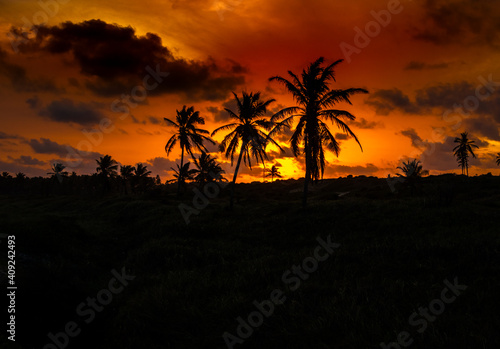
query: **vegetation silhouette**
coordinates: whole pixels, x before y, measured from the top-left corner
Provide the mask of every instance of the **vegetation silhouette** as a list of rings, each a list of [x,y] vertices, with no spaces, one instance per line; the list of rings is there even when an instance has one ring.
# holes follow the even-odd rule
[[[404,177],[405,179],[404,184],[411,189],[411,195],[414,195],[415,189],[417,184],[422,176],[428,175],[428,171],[423,169],[420,160],[416,159],[411,160],[403,161],[402,165],[397,167],[397,169],[401,169],[402,173],[397,173],[397,176]]]
[[[500,166],[500,153],[498,153],[496,159],[496,164]]]
[[[117,176],[118,164],[110,155],[105,155],[95,162],[97,162],[98,166],[96,169],[97,174],[101,178],[101,182],[103,186],[103,192],[106,193],[110,191],[110,178],[113,178]]]
[[[220,165],[216,161],[216,159],[212,157],[208,154],[203,152],[197,159],[195,157],[194,162],[196,167],[192,172],[194,176],[193,180],[199,184],[203,184],[214,181],[219,180],[226,180],[221,174],[225,172]]]
[[[171,168],[174,172],[173,176],[174,178],[175,179],[167,180],[167,184],[168,183],[178,182],[185,191],[186,187],[186,182],[194,180],[195,171],[197,170],[193,169],[190,169],[191,162],[188,162],[182,166],[181,168],[179,164],[177,164],[176,163],[177,169]]]
[[[272,169],[266,169],[266,173],[265,177],[271,177],[272,182],[274,181],[274,177],[279,178],[283,178],[283,177],[279,171],[278,167],[275,165],[274,165],[270,168]]]
[[[214,130],[211,135],[212,136],[222,131],[230,131],[224,138],[220,145],[220,151],[223,152],[226,158],[231,159],[231,166],[233,165],[234,157],[239,149],[239,154],[232,180],[229,209],[233,210],[235,185],[242,158],[244,162],[251,170],[251,157],[255,158],[257,162],[264,162],[267,157],[265,150],[267,144],[271,143],[284,152],[280,145],[267,134],[263,130],[267,131],[271,129],[272,123],[264,117],[267,111],[268,106],[276,100],[260,101],[261,92],[253,93],[242,92],[242,100],[233,92],[234,97],[237,104],[237,112],[224,108],[235,122],[224,125]]]
[[[369,93],[364,88],[331,89],[328,83],[335,80],[334,68],[344,60],[340,59],[325,67],[320,66],[324,63],[324,58],[320,57],[303,70],[300,78],[291,71],[287,71],[292,79],[288,80],[280,76],[272,76],[268,81],[276,81],[285,86],[299,106],[282,109],[272,117],[272,122],[278,122],[270,134],[273,135],[286,127],[290,128],[296,118],[300,118],[290,139],[291,146],[295,156],[305,155],[305,173],[303,199],[303,207],[307,205],[308,185],[310,181],[316,181],[323,178],[325,163],[324,145],[338,157],[340,150],[340,145],[330,131],[328,126],[323,120],[331,121],[343,132],[354,138],[362,150],[361,145],[357,137],[343,120],[355,120],[355,116],[344,110],[330,109],[339,102],[346,102],[352,105],[350,96],[360,93]]]
[[[477,158],[472,149],[473,147],[478,148],[478,147],[473,140],[469,140],[467,132],[461,133],[461,137],[456,137],[453,142],[458,144],[454,149],[454,154],[457,159],[458,164],[462,171],[462,175],[465,173],[467,177],[469,175],[468,171],[469,163],[468,158],[470,153],[473,158]]]
[[[168,156],[178,141],[181,149],[181,162],[179,167],[178,165],[179,175],[184,166],[184,152],[186,151],[194,160],[193,148],[196,148],[200,151],[208,151],[203,144],[205,140],[215,145],[215,141],[204,135],[209,134],[209,131],[199,128],[198,125],[204,125],[205,121],[203,117],[200,116],[198,111],[195,111],[193,106],[188,108],[184,105],[181,111],[177,110],[176,113],[176,121],[164,117],[165,121],[176,128],[177,132],[173,134],[166,144],[165,149]],[[178,175],[178,196],[181,192],[181,180],[184,176]]]

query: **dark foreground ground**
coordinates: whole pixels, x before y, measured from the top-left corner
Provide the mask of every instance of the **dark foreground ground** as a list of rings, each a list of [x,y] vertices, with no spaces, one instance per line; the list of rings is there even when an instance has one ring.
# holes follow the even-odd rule
[[[238,201],[233,212],[227,211],[228,189],[224,190],[186,224],[178,208],[180,202],[191,206],[194,193],[190,190],[179,200],[174,194],[136,197],[85,197],[57,196],[48,198],[0,197],[1,247],[1,285],[7,282],[7,235],[15,235],[16,267],[16,342],[7,341],[8,297],[4,296],[0,348],[227,348],[223,335],[238,348],[500,348],[500,238],[498,224],[500,205],[500,178],[488,176],[465,178],[461,176],[428,177],[412,191],[403,187],[393,194],[384,179],[360,178],[329,180],[315,187],[307,210],[300,207],[300,181],[237,185]],[[329,236],[332,242],[340,244],[329,256],[316,238],[327,241]],[[272,294],[284,304],[270,305]]]

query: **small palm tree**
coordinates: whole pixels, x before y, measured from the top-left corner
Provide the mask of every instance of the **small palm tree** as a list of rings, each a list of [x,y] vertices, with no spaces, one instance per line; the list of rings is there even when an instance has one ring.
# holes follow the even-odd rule
[[[397,173],[397,175],[401,177],[412,178],[420,177],[427,174],[428,172],[429,171],[423,170],[420,160],[414,159],[411,161],[409,160],[406,162],[403,161],[402,166],[398,166],[397,169],[400,169],[403,173],[404,174]]]
[[[500,153],[498,153],[497,156],[496,160],[496,164],[500,166]]]
[[[279,171],[278,167],[274,165],[270,168],[272,169],[266,169],[267,175],[266,173],[266,177],[271,177],[273,183],[274,177],[279,178],[283,178],[283,177]]]
[[[194,171],[195,176],[194,179],[197,183],[201,184],[218,180],[226,180],[220,175],[225,172],[220,165],[216,161],[216,159],[212,157],[208,154],[203,152],[197,160],[195,157],[194,162],[196,167]]]
[[[260,92],[254,93],[242,92],[242,100],[233,92],[237,105],[237,112],[224,108],[235,122],[225,125],[216,129],[212,132],[212,136],[221,131],[226,130],[230,131],[224,138],[220,145],[220,151],[225,153],[225,157],[231,159],[231,166],[233,163],[235,154],[239,150],[239,154],[232,181],[230,201],[230,208],[232,211],[234,199],[234,188],[242,158],[246,165],[251,169],[251,157],[255,158],[257,162],[267,160],[267,155],[265,152],[265,148],[268,143],[274,144],[283,152],[282,148],[267,134],[262,130],[269,130],[273,124],[264,118],[268,107],[274,100],[260,101]]]
[[[173,134],[166,144],[165,149],[168,156],[178,141],[181,149],[181,163],[179,168],[184,168],[184,151],[191,155],[194,159],[193,148],[197,148],[198,150],[207,152],[207,150],[203,143],[205,141],[215,144],[213,140],[206,136],[205,135],[210,133],[206,130],[197,127],[200,125],[204,125],[205,121],[203,117],[200,116],[198,111],[194,111],[194,107],[187,108],[184,105],[181,111],[177,110],[176,121],[173,121],[167,118],[163,119],[176,128],[177,132]],[[180,194],[181,183],[179,178],[178,189],[178,194]]]
[[[338,60],[325,67],[321,66],[324,61],[322,56],[303,70],[300,78],[289,70],[290,81],[278,75],[268,80],[280,82],[293,96],[298,106],[283,109],[273,116],[272,122],[283,120],[278,123],[270,134],[281,131],[285,127],[291,127],[296,117],[300,118],[290,141],[295,156],[305,154],[305,175],[303,201],[303,207],[307,202],[308,184],[311,180],[316,181],[324,176],[325,156],[324,147],[328,148],[338,157],[340,150],[340,145],[333,135],[324,121],[329,121],[336,125],[342,132],[354,138],[362,150],[361,144],[344,120],[355,120],[355,116],[344,110],[332,109],[338,102],[346,102],[351,104],[350,96],[360,93],[369,93],[364,89],[360,88],[338,89],[330,89],[329,82],[335,81],[334,72],[335,66],[344,60]]]
[[[469,165],[468,160],[469,152],[473,158],[477,158],[472,149],[473,147],[478,148],[474,141],[468,139],[468,132],[463,132],[465,133],[461,133],[461,137],[456,137],[454,142],[459,144],[453,149],[458,163],[462,170],[462,175],[465,173],[468,177],[468,169]]]
[[[2,178],[12,178],[12,176],[7,172],[2,172]]]
[[[141,163],[139,163],[135,169],[135,176],[142,179],[148,177],[151,173],[151,171],[147,170],[147,166],[146,166]]]
[[[59,183],[60,182],[62,181],[62,177],[68,175],[68,172],[67,172],[63,170],[67,167],[60,163],[54,163],[51,169],[52,169],[52,172],[47,173],[48,175],[52,175],[53,177],[58,179]]]
[[[176,163],[177,169],[171,168],[174,172],[174,176],[173,174],[174,179],[166,181],[169,183],[176,182],[181,183],[182,188],[186,186],[186,182],[194,180],[195,171],[194,169],[190,169],[190,162],[185,163],[182,168],[177,164]]]

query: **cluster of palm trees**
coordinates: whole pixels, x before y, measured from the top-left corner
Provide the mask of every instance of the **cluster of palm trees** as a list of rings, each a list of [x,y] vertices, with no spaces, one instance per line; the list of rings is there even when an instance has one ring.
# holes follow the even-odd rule
[[[268,109],[275,99],[261,100],[261,94],[243,92],[241,98],[233,92],[237,107],[235,111],[225,108],[233,122],[213,130],[211,137],[223,131],[227,132],[219,146],[219,150],[233,164],[236,154],[238,154],[231,187],[230,209],[233,207],[234,189],[242,159],[245,165],[251,167],[253,158],[257,163],[267,161],[266,147],[271,144],[284,152],[281,146],[274,140],[275,136],[296,123],[295,129],[289,141],[295,157],[304,156],[305,166],[305,174],[303,200],[303,207],[307,202],[308,186],[311,181],[317,181],[323,177],[325,165],[325,148],[332,151],[338,157],[340,150],[340,145],[331,132],[326,122],[330,121],[344,133],[354,138],[362,150],[359,140],[346,123],[349,120],[355,120],[355,116],[347,111],[333,108],[338,102],[346,102],[351,104],[350,96],[360,93],[369,93],[363,88],[331,89],[329,85],[335,78],[334,69],[343,59],[323,67],[324,58],[320,57],[303,70],[300,77],[288,70],[289,79],[279,76],[270,77],[269,81],[276,81],[285,87],[292,95],[297,105],[284,108],[271,116],[267,116]],[[202,142],[206,141],[215,144],[213,140],[206,136],[209,132],[197,126],[204,124],[204,120],[192,107],[188,108],[184,106],[182,110],[177,112],[176,122],[165,118],[168,123],[176,128],[176,132],[168,141],[165,148],[168,156],[178,140],[181,148],[181,164],[178,168],[177,175],[179,192],[184,179],[189,177],[189,167],[184,167],[184,150],[195,159],[191,149],[198,149],[203,153],[207,151]],[[278,173],[276,168],[272,169],[272,179]]]

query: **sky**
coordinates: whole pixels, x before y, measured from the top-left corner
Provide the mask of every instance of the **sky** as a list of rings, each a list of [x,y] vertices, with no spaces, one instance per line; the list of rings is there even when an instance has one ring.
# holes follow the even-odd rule
[[[500,2],[492,0],[383,1],[361,0],[347,2],[330,0],[206,0],[138,1],[54,0],[0,0],[0,171],[22,172],[30,176],[46,176],[54,162],[62,162],[70,173],[94,174],[98,157],[109,154],[122,165],[144,164],[164,181],[173,177],[171,167],[180,162],[180,148],[167,155],[164,148],[174,129],[165,123],[164,118],[175,118],[176,110],[192,106],[206,119],[203,128],[210,131],[231,121],[224,108],[235,110],[233,93],[261,91],[263,99],[276,99],[270,106],[269,114],[295,104],[289,93],[276,82],[268,82],[271,75],[287,76],[287,70],[298,74],[310,63],[323,56],[327,64],[343,58],[336,68],[332,88],[366,88],[370,93],[353,96],[351,105],[341,102],[336,108],[347,110],[357,118],[347,123],[360,140],[363,150],[332,124],[331,131],[342,144],[339,156],[328,153],[325,178],[362,175],[384,177],[395,174],[402,161],[417,158],[431,174],[461,173],[453,154],[454,138],[466,131],[479,147],[469,169],[471,175],[500,172],[495,159],[500,150]],[[277,137],[285,153],[268,147],[266,167],[277,165],[285,178],[304,177],[304,163],[290,151],[289,131]],[[249,182],[262,179],[262,164],[251,168],[241,166],[238,181]],[[222,164],[229,179],[234,168],[218,151],[217,145],[206,145]],[[213,138],[219,143],[224,137],[222,132]]]

